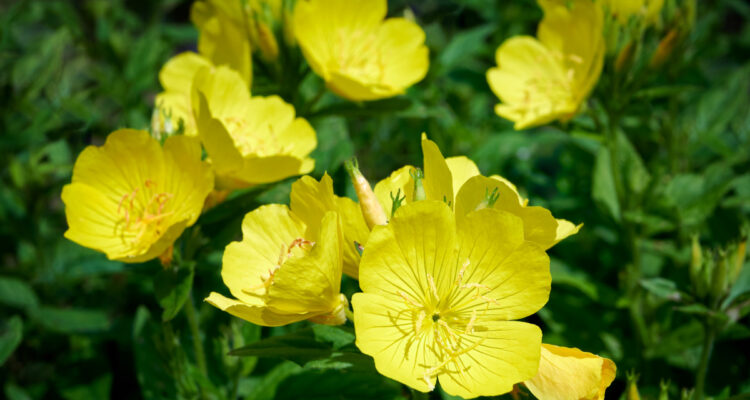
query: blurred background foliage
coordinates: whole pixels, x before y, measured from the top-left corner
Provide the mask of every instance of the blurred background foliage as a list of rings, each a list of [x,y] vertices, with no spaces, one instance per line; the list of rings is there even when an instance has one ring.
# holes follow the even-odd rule
[[[686,39],[658,69],[646,65],[670,26],[649,30],[625,73],[609,61],[586,111],[571,122],[519,132],[492,111],[497,100],[486,83],[485,71],[495,64],[494,51],[504,39],[517,34],[533,34],[542,13],[533,1],[491,2],[480,0],[389,1],[389,15],[412,15],[425,29],[431,62],[427,78],[399,98],[358,105],[325,93],[316,107],[303,107],[324,83],[311,73],[301,81],[298,110],[315,125],[319,138],[314,176],[331,173],[340,194],[353,195],[341,163],[355,154],[364,173],[373,183],[404,164],[420,164],[419,134],[426,131],[447,156],[464,154],[475,160],[484,174],[500,173],[515,183],[532,204],[546,206],[558,217],[585,224],[580,233],[552,249],[553,291],[548,305],[533,319],[545,331],[545,342],[573,346],[612,358],[620,371],[607,397],[625,395],[627,371],[638,373],[641,397],[657,398],[662,381],[672,382],[664,393],[675,399],[694,385],[708,339],[716,340],[707,370],[706,392],[717,399],[739,398],[750,391],[750,319],[750,269],[737,254],[748,231],[750,201],[750,5],[740,0],[702,0]],[[257,328],[199,302],[209,291],[224,287],[218,273],[223,245],[237,237],[242,216],[262,202],[287,202],[291,181],[237,195],[201,219],[199,228],[208,241],[197,244],[195,281],[187,304],[198,308],[204,335],[191,338],[182,314],[166,323],[173,294],[164,287],[181,287],[184,296],[191,291],[187,277],[168,274],[155,262],[127,267],[63,239],[65,224],[60,194],[62,185],[68,182],[76,155],[88,144],[100,144],[109,132],[121,127],[148,129],[161,66],[171,55],[193,48],[198,34],[189,21],[190,0],[1,1],[0,6],[0,350],[0,389],[7,399],[195,398],[295,399],[310,398],[409,398],[398,384],[368,372],[373,366],[350,352],[353,336],[303,323],[283,328]],[[607,108],[622,116],[617,142],[619,163],[609,163],[601,125]],[[228,351],[260,340],[267,356],[287,352],[288,360],[227,356]],[[196,368],[189,342],[200,339],[209,350],[207,375]],[[289,338],[321,348],[319,353],[293,352]],[[258,94],[275,90],[258,77],[252,90]],[[627,96],[613,98],[615,86],[628,87]],[[355,291],[356,281],[346,281],[347,291]]]

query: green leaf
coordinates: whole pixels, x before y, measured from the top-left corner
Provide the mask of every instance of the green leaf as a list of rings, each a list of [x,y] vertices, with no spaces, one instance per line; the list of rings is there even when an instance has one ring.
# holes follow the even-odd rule
[[[470,59],[478,55],[484,47],[487,38],[497,27],[492,24],[488,24],[457,33],[440,54],[437,61],[443,71],[448,71],[457,66],[464,65]]]
[[[337,350],[354,343],[355,337],[353,332],[342,327],[316,324],[312,328],[316,341],[326,343],[332,343],[333,348]]]
[[[53,331],[67,334],[100,332],[108,330],[110,326],[110,321],[105,311],[85,309],[64,309],[42,306],[31,314],[33,320],[47,329]]]
[[[722,163],[716,163],[707,168],[703,174],[686,174],[676,175],[667,185],[665,191],[668,204],[673,207],[682,220],[683,224],[690,226],[698,225],[710,216],[726,192],[730,189],[733,178],[732,170]]]
[[[0,328],[0,365],[1,367],[18,346],[21,342],[23,335],[23,324],[22,319],[18,316],[13,316],[4,323]]]
[[[374,365],[371,358],[360,353],[353,345],[354,336],[351,332],[343,330],[343,328],[318,325],[313,328],[309,328],[296,332],[280,336],[271,337],[231,351],[229,355],[280,358],[292,361],[302,366],[317,369],[346,369],[354,371],[374,371]]]
[[[402,386],[396,382],[383,377],[378,374],[359,373],[344,371],[335,371],[305,370],[288,377],[280,384],[276,392],[274,400],[294,400],[298,399],[315,400],[321,400],[334,398],[344,400],[348,399],[357,400],[406,399],[402,393]]]
[[[141,394],[145,400],[172,399],[177,398],[176,381],[169,372],[169,367],[161,357],[163,347],[162,336],[157,326],[152,320],[149,312],[144,306],[140,306],[136,312],[133,323],[133,344],[136,372]]]
[[[194,275],[194,268],[188,267],[183,267],[179,268],[174,268],[162,269],[157,275],[154,282],[154,290],[158,301],[163,310],[162,317],[162,321],[168,321],[174,318],[181,309],[188,298],[192,287]]]
[[[4,390],[5,394],[8,400],[32,400],[32,397],[27,391],[9,381],[5,386]]]
[[[601,146],[597,155],[594,166],[592,185],[592,197],[599,207],[606,211],[616,221],[620,221],[621,217],[620,205],[619,202],[610,160],[610,155],[606,147]]]
[[[592,282],[587,274],[581,270],[572,270],[567,264],[556,258],[551,258],[550,269],[553,285],[565,285],[570,286],[579,290],[593,301],[598,300],[598,293],[596,285]]]
[[[412,102],[408,97],[401,96],[387,99],[372,101],[364,103],[342,102],[338,102],[325,106],[319,110],[314,111],[307,117],[311,119],[325,116],[334,115],[345,117],[364,116],[375,116],[396,113],[403,111],[409,108]]]
[[[287,361],[282,363],[277,366],[264,376],[254,382],[251,389],[247,391],[244,397],[245,400],[270,400],[275,399],[276,393],[280,384],[288,377],[300,372],[303,369],[295,363]],[[245,392],[243,389],[241,392]]]
[[[4,277],[0,276],[0,303],[8,306],[26,309],[32,309],[37,307],[39,302],[37,297],[30,285],[20,279],[9,277]]]
[[[650,293],[659,298],[672,300],[675,301],[679,301],[682,297],[675,282],[661,277],[656,277],[654,278],[642,279],[639,284]]]
[[[618,133],[617,140],[618,161],[621,169],[621,174],[624,178],[626,187],[636,194],[641,194],[647,187],[650,182],[651,177],[640,155],[624,133]]]
[[[95,380],[87,382],[83,384],[67,388],[61,390],[62,397],[68,400],[95,400],[109,398],[112,384],[112,377],[110,374],[106,374]]]

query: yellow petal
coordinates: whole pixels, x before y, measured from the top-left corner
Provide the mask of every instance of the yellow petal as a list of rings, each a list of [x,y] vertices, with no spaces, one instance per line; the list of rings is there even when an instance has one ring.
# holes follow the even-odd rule
[[[385,226],[378,226],[372,231],[364,250],[359,272],[360,286],[364,292],[381,295],[393,300],[403,302],[404,296],[419,303],[429,302],[433,295],[430,286],[428,275],[431,275],[439,293],[447,291],[456,275],[451,267],[455,265],[456,232],[454,216],[449,207],[442,202],[426,200],[409,204],[398,209],[393,219]]]
[[[193,52],[183,52],[168,60],[159,72],[159,80],[165,91],[169,92],[178,93],[188,96],[196,73],[204,67],[212,67],[212,63],[205,58]]]
[[[201,160],[202,152],[199,141],[194,138],[180,135],[167,138],[164,144],[165,164],[165,190],[173,196],[172,201],[178,206],[172,211],[187,219],[187,226],[192,225],[197,220],[201,213],[205,199],[214,187],[214,175],[209,165]]]
[[[538,373],[531,379],[523,382],[536,398],[540,400],[600,400],[604,398],[605,391],[614,379],[616,371],[616,366],[611,360],[573,348],[569,348],[543,344],[541,348],[541,356]]]
[[[384,21],[377,33],[377,39],[382,50],[382,57],[392,61],[385,65],[383,73],[383,80],[389,87],[402,88],[408,87],[422,80],[426,75],[429,64],[428,48],[424,45],[425,39],[425,34],[421,27],[414,22],[403,18],[391,18]]]
[[[197,93],[198,100],[195,116],[196,123],[200,138],[207,152],[210,156],[217,175],[229,175],[241,169],[244,165],[244,161],[241,154],[236,148],[232,138],[222,122],[212,116],[205,95],[201,92]]]
[[[252,302],[245,302],[225,297],[213,291],[205,301],[222,310],[257,325],[274,327],[281,326],[307,319],[316,315],[312,313],[292,314],[278,313],[266,307],[262,301],[257,299]]]
[[[555,240],[555,244],[566,238],[573,235],[578,233],[581,228],[582,228],[583,224],[575,225],[571,222],[563,219],[557,219],[557,223],[558,223]]]
[[[231,16],[207,3],[201,2],[195,2],[191,10],[191,19],[199,30],[198,51],[216,66],[226,65],[239,73],[244,81],[246,87],[250,87],[252,80],[252,55],[246,29],[241,22],[246,16],[242,15],[238,22],[235,16]],[[240,7],[234,12],[243,12]]]
[[[234,117],[247,111],[247,104],[251,99],[249,90],[244,85],[241,76],[235,71],[225,66],[221,66],[216,68],[210,68],[206,67],[202,68],[195,73],[193,81],[193,85],[194,89],[191,93],[191,102],[196,110],[197,99],[196,92],[201,92],[206,98],[207,103],[212,116],[221,120]]]
[[[389,177],[382,180],[377,183],[373,190],[388,218],[392,217],[393,199],[398,195],[403,198],[402,205],[411,202],[413,198],[414,183],[410,174],[414,167],[407,165],[391,173]]]
[[[343,254],[342,241],[339,218],[335,212],[327,212],[321,222],[320,231],[314,244],[308,255],[288,259],[277,272],[268,293],[267,305],[274,310],[282,311],[286,313],[330,313],[339,307],[341,300],[339,294],[340,284],[342,273],[342,258]]]
[[[119,236],[114,228],[122,217],[116,212],[119,202],[88,185],[79,183],[75,183],[64,186],[62,193],[62,199],[66,206],[66,217],[69,229],[65,232],[65,237],[83,246],[103,252],[111,259],[125,258],[130,253],[130,248],[127,244],[127,240],[132,240],[134,234],[127,234],[123,237]]]
[[[504,42],[498,49],[496,55],[498,67],[489,70],[487,76],[491,88],[503,103],[496,106],[496,114],[515,122],[515,129],[519,130],[545,124],[575,112],[578,106],[573,100],[573,95],[568,88],[567,78],[561,64],[557,60],[539,41],[530,37],[514,37]]]
[[[437,145],[423,134],[422,139],[422,148],[424,160],[424,186],[427,198],[444,202],[452,208],[454,199],[453,184],[453,178],[451,172],[445,159],[441,153]]]
[[[459,263],[466,266],[460,281],[465,285],[475,283],[482,286],[481,293],[483,297],[476,296],[474,291],[458,291],[459,295],[453,301],[454,312],[469,317],[475,311],[482,320],[511,320],[523,318],[538,311],[548,300],[551,286],[550,261],[543,248],[532,242],[524,241],[523,220],[507,212],[491,209],[482,209],[468,214],[465,218],[458,220],[458,235],[460,252],[458,258]]]
[[[288,247],[295,239],[304,238],[305,226],[286,206],[273,204],[262,206],[244,216],[242,226],[243,236],[242,241],[229,244],[226,248],[223,257],[221,274],[225,284],[236,298],[244,302],[251,303],[259,297],[265,295],[265,288],[263,284],[263,277],[278,267],[281,255],[287,252]]]
[[[541,330],[535,325],[514,321],[487,322],[482,326],[485,330],[476,329],[474,334],[461,336],[467,347],[473,347],[471,351],[461,355],[448,365],[438,378],[443,389],[450,394],[468,399],[480,396],[496,396],[511,391],[514,384],[534,376],[537,371],[540,358]]]
[[[586,98],[591,90],[598,80],[601,71],[605,49],[603,34],[603,14],[599,5],[593,1],[585,0],[575,0],[569,3],[551,0],[540,0],[539,4],[544,9],[544,17],[539,26],[537,36],[547,49],[565,55],[562,59],[565,71],[572,71],[571,93],[575,102],[579,103]]]
[[[465,156],[447,157],[445,160],[451,173],[453,179],[452,184],[455,196],[466,181],[475,176],[480,175],[480,171],[474,162]]]
[[[494,193],[498,197],[493,207],[494,209],[506,211],[519,217],[523,222],[525,239],[539,244],[543,249],[547,249],[556,243],[558,223],[549,211],[541,207],[527,207],[518,202],[522,201],[516,191],[503,181],[482,176],[475,176],[467,181],[462,187],[458,194],[456,201],[456,215],[460,218],[473,210],[486,207],[488,196]]]
[[[412,312],[406,308],[403,301],[390,300],[379,295],[367,293],[355,293],[352,300],[355,323],[356,345],[364,353],[373,357],[378,371],[385,376],[405,384],[420,391],[427,392],[433,388],[436,380],[434,376],[430,376],[425,379],[425,373],[429,367],[438,364],[438,359],[433,346],[432,334],[418,336],[414,335],[414,325]]]
[[[356,279],[358,275],[360,256],[354,243],[365,244],[370,234],[358,205],[350,199],[336,196],[333,192],[332,180],[326,173],[320,182],[309,176],[305,176],[296,181],[292,186],[290,198],[291,210],[302,219],[308,226],[308,236],[317,235],[323,215],[328,211],[337,211],[341,216],[343,232],[344,263],[343,268],[344,273]]]

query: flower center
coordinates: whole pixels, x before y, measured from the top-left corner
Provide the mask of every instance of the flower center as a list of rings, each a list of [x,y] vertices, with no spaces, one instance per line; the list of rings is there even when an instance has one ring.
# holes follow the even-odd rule
[[[385,67],[375,32],[360,30],[353,31],[341,29],[337,32],[336,39],[336,48],[335,59],[333,69],[338,70],[348,75],[356,77],[367,83],[382,83]]]
[[[123,195],[119,202],[117,212],[121,218],[115,228],[120,230],[119,235],[123,241],[127,243],[135,250],[142,250],[146,249],[157,240],[165,232],[168,227],[165,219],[174,213],[166,211],[169,202],[174,196],[170,193],[158,191],[156,183],[150,179],[146,179],[143,186],[135,189],[131,192]]]
[[[285,262],[292,258],[301,257],[309,253],[315,244],[315,242],[300,238],[296,238],[287,246],[282,244],[280,255],[276,265],[269,269],[266,274],[261,274],[260,276],[261,284],[250,289],[254,290],[263,288],[266,293],[273,284],[275,275],[281,268]]]

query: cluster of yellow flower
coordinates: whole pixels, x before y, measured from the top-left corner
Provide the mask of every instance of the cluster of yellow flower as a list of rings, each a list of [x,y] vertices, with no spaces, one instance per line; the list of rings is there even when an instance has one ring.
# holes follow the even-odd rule
[[[615,366],[611,361],[579,350],[542,344],[540,328],[528,323],[515,321],[537,312],[548,300],[551,281],[549,263],[545,250],[581,228],[565,220],[555,219],[547,209],[528,205],[511,183],[499,176],[483,177],[474,163],[465,157],[444,158],[435,143],[423,136],[424,169],[405,166],[371,188],[354,165],[349,165],[360,202],[336,196],[329,175],[318,181],[306,175],[292,185],[291,206],[267,205],[247,214],[243,223],[243,241],[229,244],[223,258],[222,276],[235,300],[212,292],[206,301],[234,315],[260,325],[276,326],[307,319],[322,324],[344,324],[349,302],[339,292],[342,273],[358,279],[362,292],[353,295],[352,302],[357,347],[374,358],[377,369],[384,375],[422,391],[433,390],[438,379],[446,392],[468,398],[510,392],[515,384],[522,383],[540,399],[599,399],[614,378]]]
[[[304,320],[337,326],[353,318],[357,347],[374,358],[379,372],[420,391],[433,390],[438,379],[446,392],[467,398],[506,393],[522,382],[538,399],[601,399],[615,375],[612,361],[579,350],[543,344],[539,327],[518,320],[537,312],[548,300],[551,281],[547,250],[581,228],[522,198],[513,184],[499,176],[483,176],[468,157],[444,158],[436,144],[422,137],[423,168],[404,166],[371,188],[355,165],[348,165],[360,202],[334,195],[332,180],[327,174],[319,181],[305,175],[292,185],[290,205],[265,205],[247,214],[242,225],[243,239],[226,247],[221,274],[234,299],[213,293],[205,300],[226,312],[260,325],[277,326]],[[386,19],[386,0],[298,0],[293,13],[283,9],[281,1],[239,1],[201,0],[194,4],[191,17],[200,31],[198,53],[185,52],[168,61],[158,76],[165,91],[157,96],[152,131],[119,130],[111,134],[103,146],[86,148],[75,163],[72,181],[62,192],[69,228],[65,237],[124,262],[144,262],[166,253],[185,228],[196,222],[212,189],[238,189],[311,172],[315,162],[308,156],[316,146],[316,132],[305,119],[296,117],[294,107],[276,96],[251,96],[252,49],[261,49],[266,60],[278,56],[278,46],[261,14],[292,21],[285,25],[284,37],[297,43],[310,66],[334,93],[349,100],[364,101],[396,96],[424,77],[429,64],[423,29],[403,17]],[[498,66],[487,71],[489,85],[502,101],[495,112],[515,122],[517,129],[573,118],[597,82],[605,55],[602,4],[589,0],[537,0],[545,13],[537,37],[511,37],[496,52]],[[362,291],[352,297],[353,315],[340,288],[342,273],[358,280]],[[656,1],[635,8],[651,13]]]

